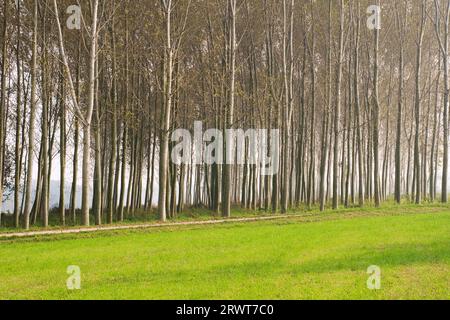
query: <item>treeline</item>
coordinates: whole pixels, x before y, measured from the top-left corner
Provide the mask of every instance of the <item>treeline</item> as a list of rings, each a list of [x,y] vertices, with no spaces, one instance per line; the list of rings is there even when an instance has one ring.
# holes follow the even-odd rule
[[[377,206],[392,196],[399,202],[447,201],[448,162],[449,36],[450,0],[379,1],[335,0],[231,0],[209,1],[183,0],[141,0],[81,1],[80,29],[76,28],[78,12],[70,0],[4,0],[0,13],[1,18],[0,173],[0,197],[14,197],[14,224],[28,229],[32,225],[49,226],[49,182],[58,169],[60,196],[58,210],[61,225],[75,222],[78,213],[83,225],[120,222],[141,210],[149,211],[156,196],[160,219],[174,218],[188,206],[202,206],[226,217],[230,216],[232,205],[283,213],[291,208],[320,206],[320,210],[371,203]],[[171,132],[178,128],[193,130],[194,121],[203,121],[205,128],[264,128],[281,130],[279,149],[281,170],[275,176],[262,176],[260,167],[249,162],[243,165],[176,165],[169,159],[175,142],[171,141]],[[82,182],[81,211],[76,205],[78,180]],[[377,12],[375,5],[380,6],[380,21],[373,20]],[[70,197],[66,199],[64,190],[71,187]],[[250,158],[250,151],[247,147],[244,159]]]

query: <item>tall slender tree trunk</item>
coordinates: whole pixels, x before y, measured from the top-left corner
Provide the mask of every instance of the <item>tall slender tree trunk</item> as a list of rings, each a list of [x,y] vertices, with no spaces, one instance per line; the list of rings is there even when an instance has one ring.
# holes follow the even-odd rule
[[[326,181],[326,177],[325,173],[326,169],[326,164],[328,161],[328,139],[329,119],[329,115],[331,107],[331,96],[332,92],[331,81],[331,63],[332,35],[331,31],[332,15],[332,0],[329,0],[328,5],[328,35],[327,58],[327,79],[326,77],[327,85],[326,91],[327,97],[327,103],[324,109],[325,114],[323,118],[322,127],[322,146],[321,150],[320,173],[319,198],[320,206],[320,211],[325,211],[326,197],[325,193]]]
[[[443,159],[442,186],[441,191],[442,193],[441,200],[444,204],[448,202],[448,165],[449,153],[448,148],[449,142],[449,120],[448,118],[450,93],[449,74],[449,43],[448,45],[449,37],[450,9],[450,1],[447,1],[446,17],[445,24],[444,42],[443,51],[444,77],[444,85],[445,89],[444,98],[443,125],[444,132],[443,137],[443,148],[444,146],[443,154],[444,152]]]
[[[38,5],[38,0],[34,0],[33,26],[33,44],[32,55],[31,82],[32,80],[31,89],[30,114],[30,119],[28,136],[28,157],[27,172],[25,192],[24,221],[24,227],[27,231],[30,226],[31,195],[32,189],[32,183],[34,167],[35,122],[36,114],[36,95],[37,73],[37,51]],[[1,186],[0,191],[1,193]]]
[[[94,0],[93,5],[92,20],[90,34],[91,41],[90,45],[89,66],[88,95],[87,111],[83,128],[83,148],[82,181],[82,209],[81,207],[82,223],[85,226],[89,226],[90,222],[89,215],[89,211],[90,207],[89,202],[89,184],[90,174],[91,152],[91,124],[93,113],[95,98],[95,85],[97,46],[97,28],[98,0]]]
[[[334,144],[333,167],[333,209],[337,209],[339,200],[338,187],[339,167],[338,169],[339,164],[340,126],[341,98],[342,67],[343,54],[344,48],[344,1],[342,0],[340,2],[340,18],[339,41],[338,58],[337,65],[336,88],[336,102],[334,120]]]
[[[163,8],[165,16],[166,39],[164,65],[164,106],[163,125],[161,129],[160,155],[159,176],[159,215],[161,221],[166,221],[167,217],[167,212],[166,199],[168,190],[169,158],[169,133],[171,120],[172,98],[173,59],[173,53],[171,32],[172,26],[171,27],[172,9],[173,9],[172,0],[162,0]]]
[[[283,68],[285,92],[285,105],[283,109],[284,135],[283,139],[284,141],[284,148],[283,165],[284,175],[281,205],[282,213],[286,213],[288,209],[289,199],[291,191],[290,186],[291,178],[289,164],[290,163],[289,158],[290,148],[291,122],[290,115],[293,105],[293,56],[293,26],[294,20],[293,16],[294,6],[294,0],[291,0],[289,20],[288,17],[287,5],[286,0],[283,0],[283,30],[284,28],[283,37]]]
[[[113,115],[111,127],[111,153],[109,161],[108,183],[107,198],[107,221],[110,225],[113,221],[113,217],[116,204],[114,197],[114,177],[118,175],[117,171],[115,172],[116,167],[117,153],[117,72],[116,50],[115,29],[115,21],[113,16],[111,24],[110,32],[111,36],[112,56],[112,115]],[[116,3],[113,1],[113,5]]]
[[[415,126],[414,149],[414,169],[416,179],[415,180],[415,203],[419,205],[421,201],[422,189],[421,173],[420,152],[420,148],[419,144],[420,134],[421,102],[420,85],[421,73],[422,51],[422,47],[424,30],[426,18],[425,7],[425,2],[426,1],[422,0],[421,7],[421,19],[420,30],[418,35],[417,44],[416,69],[415,90],[415,108],[414,112],[415,118]]]
[[[432,137],[430,157],[430,165],[429,172],[430,178],[429,185],[430,201],[433,202],[435,201],[435,192],[434,187],[436,182],[435,177],[436,173],[434,169],[435,164],[435,160],[439,157],[437,155],[435,159],[436,151],[440,148],[436,148],[438,133],[438,125],[439,103],[439,94],[441,74],[441,63],[442,59],[439,51],[438,75],[437,77],[435,94],[434,107],[433,131]]]
[[[122,150],[120,186],[119,204],[118,215],[118,219],[121,223],[124,219],[124,206],[126,187],[126,181],[127,153],[128,133],[127,122],[124,118],[122,125],[123,129],[122,138]],[[129,48],[129,44],[128,7],[126,7],[125,10],[125,30],[125,45],[126,49],[125,60],[125,96],[124,113],[126,114],[129,109]]]
[[[66,116],[65,93],[64,74],[65,73],[61,72],[61,76],[60,93],[59,91],[60,99],[59,103],[60,107],[60,187],[59,208],[60,222],[62,226],[65,226],[65,181],[66,159],[66,140],[67,142],[66,133]]]
[[[2,36],[3,40],[2,47],[2,67],[1,76],[0,111],[0,227],[2,222],[2,215],[3,193],[4,171],[4,137],[6,136],[6,132],[4,130],[4,126],[6,110],[6,94],[7,72],[8,56],[7,52],[8,44],[8,1],[4,1],[3,16],[3,32]]]
[[[373,85],[374,89],[373,96],[373,113],[372,118],[373,124],[373,149],[374,169],[374,188],[375,206],[379,208],[381,201],[380,189],[379,162],[379,100],[378,85],[379,73],[378,69],[379,57],[379,29],[375,28],[374,62],[374,68]]]
[[[358,14],[358,18],[356,24],[355,38],[354,55],[354,72],[355,76],[353,80],[354,84],[355,113],[356,125],[357,154],[358,162],[358,203],[361,208],[364,204],[364,171],[362,150],[363,146],[362,136],[361,121],[360,110],[359,81],[359,77],[356,75],[359,75],[359,52],[360,30],[360,6],[359,1],[357,7]]]
[[[315,173],[315,134],[316,132],[315,127],[316,105],[316,83],[315,58],[315,37],[314,6],[314,2],[310,0],[312,23],[312,36],[310,53],[311,65],[310,71],[311,73],[311,105],[310,126],[310,130],[309,153],[310,159],[308,175],[307,206],[309,210],[314,200],[314,182],[313,184]]]
[[[433,20],[436,37],[438,41],[440,51],[442,56],[444,73],[444,92],[443,123],[443,152],[441,196],[441,203],[448,203],[448,160],[449,156],[448,151],[449,141],[448,143],[449,135],[449,123],[448,118],[450,93],[449,64],[449,38],[450,16],[450,1],[446,1],[445,10],[443,12],[441,6],[442,2],[438,0],[434,0],[435,15]],[[441,15],[444,14],[444,31],[441,30]]]
[[[21,167],[20,143],[21,141],[21,103],[22,105],[21,96],[22,91],[21,84],[21,63],[20,59],[21,47],[21,3],[19,0],[17,3],[17,36],[16,34],[17,43],[16,48],[17,82],[16,99],[17,97],[16,114],[16,124],[15,147],[15,167],[14,200],[14,223],[16,228],[19,228],[20,224],[20,210],[19,203],[20,189]]]
[[[229,51],[230,56],[229,83],[230,86],[229,93],[228,109],[226,110],[225,129],[232,129],[234,118],[235,96],[235,85],[236,63],[236,24],[237,4],[237,0],[228,0],[228,10],[230,27],[229,34]],[[231,184],[232,186],[231,175],[232,167],[229,161],[234,157],[229,153],[234,152],[229,147],[232,142],[227,134],[224,142],[225,154],[225,159],[226,163],[223,167],[223,182],[222,205],[222,217],[231,217]]]
[[[100,107],[98,93],[99,91],[98,60],[95,64],[95,88],[94,93],[95,115],[95,128],[94,132],[95,136],[95,160],[94,179],[93,208],[93,212],[95,219],[95,225],[102,225],[102,173],[101,150],[101,134]]]
[[[396,134],[395,164],[395,200],[399,205],[401,201],[401,171],[402,173],[401,160],[402,122],[403,104],[404,62],[404,33],[406,22],[404,22],[405,16],[400,17],[399,10],[396,5],[396,12],[397,26],[399,30],[400,45],[399,50],[399,79],[398,100]]]
[[[42,156],[40,160],[42,163],[41,177],[42,181],[42,190],[40,196],[39,205],[35,208],[40,214],[42,227],[48,227],[49,211],[49,204],[48,200],[49,188],[49,178],[48,180],[49,172],[49,113],[50,97],[49,81],[50,83],[49,74],[49,66],[48,47],[45,28],[44,27],[43,40],[42,69],[42,121],[42,135],[41,139],[42,147]],[[47,8],[43,9],[47,11]]]

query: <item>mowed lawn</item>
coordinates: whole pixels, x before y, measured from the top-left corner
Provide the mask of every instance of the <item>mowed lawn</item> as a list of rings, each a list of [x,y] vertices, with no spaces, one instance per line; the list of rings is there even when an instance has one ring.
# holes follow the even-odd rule
[[[310,222],[296,218],[278,221],[138,231],[128,231],[39,238],[31,240],[0,240],[0,299],[450,299],[450,210],[443,208],[429,212],[424,207],[423,212],[415,211],[411,214],[360,216],[355,212],[353,217],[321,220]],[[66,288],[67,268],[70,264],[81,267],[81,290],[70,291]],[[367,268],[374,264],[381,268],[381,290],[367,289]]]

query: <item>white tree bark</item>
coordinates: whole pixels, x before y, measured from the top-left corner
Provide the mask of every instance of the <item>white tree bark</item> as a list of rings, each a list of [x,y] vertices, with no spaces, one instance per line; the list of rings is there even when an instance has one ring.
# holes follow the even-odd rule
[[[92,17],[90,35],[91,44],[90,45],[89,68],[88,91],[88,101],[86,113],[84,115],[80,110],[75,91],[72,77],[65,52],[60,21],[58,11],[57,1],[54,0],[55,15],[56,15],[59,39],[60,47],[60,52],[65,68],[69,84],[69,88],[73,104],[75,111],[83,125],[83,152],[82,175],[82,224],[86,226],[90,225],[89,218],[89,187],[91,147],[91,125],[93,112],[95,93],[95,66],[97,54],[97,44],[98,34],[97,30],[98,0],[94,0],[92,8]]]
[[[169,163],[169,134],[171,118],[172,96],[173,59],[173,53],[171,33],[171,24],[172,2],[171,0],[161,0],[166,19],[166,37],[164,69],[164,115],[161,136],[161,138],[159,176],[159,213],[161,221],[166,221],[167,217],[166,199],[167,195],[167,183]]]
[[[35,128],[36,106],[36,99],[37,55],[37,48],[38,4],[38,0],[34,0],[34,21],[33,42],[32,63],[31,78],[32,76],[31,93],[30,118],[29,131],[28,158],[28,165],[26,183],[25,196],[24,219],[24,228],[28,231],[30,223],[31,195],[34,160],[34,150]]]

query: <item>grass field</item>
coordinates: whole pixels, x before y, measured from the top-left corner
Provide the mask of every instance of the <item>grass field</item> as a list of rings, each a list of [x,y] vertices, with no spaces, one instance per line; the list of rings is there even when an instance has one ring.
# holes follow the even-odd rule
[[[416,208],[405,206],[361,211],[354,209],[334,213],[299,216],[279,221],[254,222],[243,224],[236,223],[210,226],[180,227],[134,231],[103,232],[92,234],[41,237],[28,239],[0,240],[0,299],[450,299],[450,207],[432,206]],[[70,264],[81,267],[81,290],[70,291],[66,289],[67,268]],[[381,272],[381,290],[368,290],[366,283],[368,277],[367,268],[372,265],[380,266]]]

